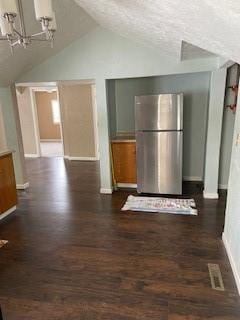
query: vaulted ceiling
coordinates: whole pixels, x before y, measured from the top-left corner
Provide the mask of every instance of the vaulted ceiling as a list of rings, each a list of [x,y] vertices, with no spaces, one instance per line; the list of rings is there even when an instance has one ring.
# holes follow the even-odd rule
[[[182,49],[185,50],[182,41],[190,44],[193,48],[186,48],[196,56],[204,56],[209,55],[208,51],[240,63],[240,43],[238,39],[240,30],[240,2],[231,0],[193,0],[189,1],[177,0],[81,0],[74,0],[84,9],[100,24],[124,36],[159,49],[169,55],[171,55],[177,59],[183,56]],[[199,51],[196,47],[203,49]]]
[[[7,85],[18,78],[23,73],[29,70],[35,65],[40,63],[47,58],[55,54],[83,35],[95,28],[97,24],[83,9],[72,0],[54,0],[53,4],[56,15],[58,27],[55,38],[54,47],[52,48],[46,43],[35,43],[27,48],[26,50],[20,47],[16,47],[12,56],[8,43],[1,41],[0,44],[0,86],[4,86]],[[35,19],[33,0],[22,0],[26,24],[26,28],[29,33],[35,33],[41,31],[41,26]]]
[[[176,59],[175,61],[209,57],[217,55],[240,63],[240,44],[238,40],[238,35],[240,31],[240,3],[230,0],[194,0],[188,1],[174,0],[69,0],[52,0],[58,23],[58,29],[53,50],[45,43],[35,44],[26,50],[17,47],[12,57],[8,44],[2,41],[0,43],[0,86],[7,85],[18,78],[21,74],[58,52],[69,44],[100,25],[120,35],[156,49]],[[32,33],[40,31],[40,25],[35,19],[34,15],[33,0],[23,0],[27,30]]]

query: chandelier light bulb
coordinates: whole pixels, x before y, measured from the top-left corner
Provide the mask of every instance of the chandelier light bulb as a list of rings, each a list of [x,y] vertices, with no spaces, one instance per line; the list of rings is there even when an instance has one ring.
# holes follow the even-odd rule
[[[11,23],[8,22],[7,19],[2,16],[0,16],[0,27],[2,35],[3,36],[7,36],[12,35],[13,32]]]
[[[0,0],[0,15],[3,16],[7,14],[10,15],[16,16],[18,13],[17,5],[16,0]]]
[[[40,21],[43,19],[47,19],[52,20],[53,18],[53,14],[52,1],[50,0],[34,0],[35,13],[36,17],[37,20]]]

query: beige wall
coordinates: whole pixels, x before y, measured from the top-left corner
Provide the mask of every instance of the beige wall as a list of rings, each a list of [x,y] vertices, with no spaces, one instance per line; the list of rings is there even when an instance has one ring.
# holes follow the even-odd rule
[[[36,103],[38,116],[38,120],[40,137],[41,140],[45,140],[43,139],[49,140],[53,139],[54,140],[61,140],[61,135],[60,124],[56,124],[53,122],[52,109],[51,101],[53,100],[57,100],[58,99],[57,94],[57,92],[50,92],[52,93],[38,91],[40,92],[35,92]]]
[[[31,93],[30,88],[26,87],[21,87],[17,89],[17,98],[19,114],[22,134],[23,142],[24,154],[27,155],[33,155],[37,154],[37,146],[35,136],[34,121],[32,104],[31,97]]]
[[[5,132],[4,124],[3,119],[2,108],[0,104],[0,152],[6,149],[7,149],[6,139]]]
[[[85,85],[60,85],[59,88],[60,100],[62,111],[64,144],[65,150],[65,154],[71,157],[81,157],[92,158],[96,157],[95,150],[94,120],[92,100],[92,89],[91,85],[87,84]]]

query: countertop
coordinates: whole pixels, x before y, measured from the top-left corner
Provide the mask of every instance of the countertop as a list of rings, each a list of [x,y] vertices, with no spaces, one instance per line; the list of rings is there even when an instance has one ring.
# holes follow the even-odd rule
[[[114,143],[120,143],[118,142],[123,143],[132,142],[136,142],[136,138],[135,135],[123,136],[124,135],[120,136],[116,136],[112,138],[111,137],[111,142]]]
[[[1,150],[0,153],[0,157],[10,154],[14,153],[13,152],[12,150]]]

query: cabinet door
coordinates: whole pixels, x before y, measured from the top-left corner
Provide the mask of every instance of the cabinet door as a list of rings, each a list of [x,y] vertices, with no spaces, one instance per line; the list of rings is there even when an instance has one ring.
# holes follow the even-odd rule
[[[115,178],[117,183],[129,183],[136,184],[136,143],[134,142],[113,142],[112,144],[113,162],[114,172]]]
[[[16,183],[15,180],[14,170],[12,158],[12,155],[7,155],[0,158],[0,209],[1,213],[5,212],[9,209],[16,205],[17,201]]]

